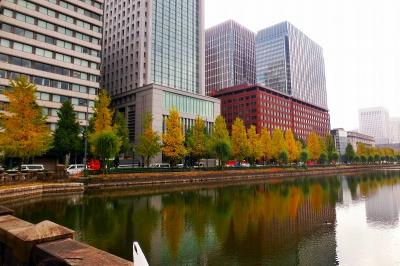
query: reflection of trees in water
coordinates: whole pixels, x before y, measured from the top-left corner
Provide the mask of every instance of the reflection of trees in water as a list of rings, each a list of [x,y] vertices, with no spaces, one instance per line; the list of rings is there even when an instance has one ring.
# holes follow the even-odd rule
[[[303,178],[290,181],[220,188],[209,190],[199,190],[181,193],[177,192],[156,196],[134,196],[112,197],[91,195],[73,201],[69,199],[52,199],[48,201],[37,202],[16,207],[17,215],[32,222],[48,219],[77,230],[79,235],[85,242],[131,260],[131,247],[134,240],[139,241],[146,254],[156,254],[166,249],[168,254],[160,254],[156,259],[167,256],[178,264],[181,254],[189,248],[181,243],[190,236],[198,248],[205,252],[209,264],[218,264],[221,258],[227,259],[226,263],[246,265],[247,262],[261,260],[275,264],[296,264],[299,254],[304,254],[301,250],[306,250],[310,239],[322,234],[329,236],[331,243],[319,243],[322,247],[327,247],[324,255],[328,261],[333,261],[335,254],[335,236],[334,231],[336,203],[341,195],[341,177],[319,178]],[[383,186],[398,184],[400,179],[398,174],[391,172],[368,175],[358,175],[346,179],[353,198],[357,198],[370,195]],[[198,250],[192,250],[191,256],[196,258]]]
[[[388,186],[392,187],[399,184],[400,180],[400,176],[398,172],[394,171],[382,171],[380,172],[368,173],[346,177],[346,181],[351,194],[352,200],[358,200],[364,197],[369,197],[377,192],[380,188],[384,186]]]

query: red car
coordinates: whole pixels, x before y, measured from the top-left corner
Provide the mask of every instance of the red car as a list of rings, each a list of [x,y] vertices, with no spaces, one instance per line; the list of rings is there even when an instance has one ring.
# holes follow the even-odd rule
[[[101,164],[99,160],[94,159],[90,159],[89,161],[88,159],[87,165],[87,169],[93,171],[97,171],[101,169]]]

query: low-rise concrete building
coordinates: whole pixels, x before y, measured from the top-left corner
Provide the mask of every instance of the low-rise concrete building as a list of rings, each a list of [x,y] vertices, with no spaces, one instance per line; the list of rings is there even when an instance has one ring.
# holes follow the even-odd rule
[[[331,134],[334,140],[335,146],[340,155],[344,155],[346,150],[347,145],[350,143],[353,147],[356,152],[357,150],[357,144],[362,143],[369,147],[375,147],[375,141],[374,137],[354,131],[346,131],[342,128],[339,128],[331,130]]]

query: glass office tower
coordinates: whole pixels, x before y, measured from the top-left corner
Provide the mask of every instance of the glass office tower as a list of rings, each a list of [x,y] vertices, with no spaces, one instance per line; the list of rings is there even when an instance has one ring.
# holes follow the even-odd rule
[[[255,34],[251,31],[235,21],[229,20],[206,30],[205,36],[206,42],[206,91],[207,95],[225,88],[245,84],[254,84],[256,79],[255,66]]]
[[[220,112],[220,100],[205,96],[204,83],[204,0],[144,0],[140,1],[124,0],[105,0],[105,11],[103,47],[103,77],[102,84],[111,94],[113,107],[118,111],[124,114],[127,120],[130,142],[135,143],[142,132],[143,119],[146,113],[151,113],[153,117],[153,129],[162,134],[164,128],[164,120],[169,114],[170,108],[176,108],[179,112],[182,119],[182,125],[186,130],[192,126],[197,115],[201,115],[209,127]],[[161,155],[155,161],[162,161]]]
[[[266,86],[323,108],[327,108],[327,98],[324,59],[322,48],[303,33],[288,22],[283,22],[267,28],[258,32],[256,36],[256,74],[257,82],[262,83]]]

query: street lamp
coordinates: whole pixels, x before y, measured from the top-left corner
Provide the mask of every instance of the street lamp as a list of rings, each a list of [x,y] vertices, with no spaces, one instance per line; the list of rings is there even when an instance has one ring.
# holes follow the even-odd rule
[[[87,150],[88,138],[88,134],[89,116],[89,101],[87,98],[86,103],[87,110],[86,115],[86,120],[87,120],[85,125],[84,142],[84,164],[85,170],[87,167]]]

